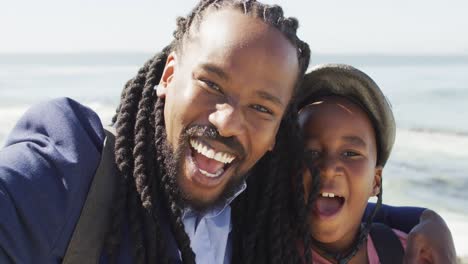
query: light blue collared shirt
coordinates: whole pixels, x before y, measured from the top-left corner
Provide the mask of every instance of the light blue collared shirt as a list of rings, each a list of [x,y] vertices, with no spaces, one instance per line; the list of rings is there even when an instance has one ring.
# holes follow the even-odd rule
[[[243,182],[233,196],[228,199],[224,205],[215,208],[201,215],[195,211],[190,209],[185,209],[182,218],[185,228],[185,230],[191,241],[191,245],[192,249],[196,255],[196,263],[211,264],[229,264],[231,261],[231,255],[232,249],[230,235],[232,229],[231,218],[231,208],[230,203],[247,188],[246,182]]]

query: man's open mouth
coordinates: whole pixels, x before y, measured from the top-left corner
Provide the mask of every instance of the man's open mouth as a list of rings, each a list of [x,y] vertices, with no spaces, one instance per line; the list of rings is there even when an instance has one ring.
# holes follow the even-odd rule
[[[327,218],[332,217],[340,212],[344,204],[346,199],[344,197],[334,193],[328,192],[321,192],[317,198],[315,202],[315,205],[314,210],[317,215],[322,218]]]
[[[201,140],[196,138],[190,139],[191,155],[192,160],[195,166],[199,173],[209,179],[202,180],[204,184],[209,181],[214,183],[211,179],[214,180],[218,178],[222,178],[222,176],[229,168],[236,159],[235,155],[227,152],[219,151],[212,147],[207,143]]]

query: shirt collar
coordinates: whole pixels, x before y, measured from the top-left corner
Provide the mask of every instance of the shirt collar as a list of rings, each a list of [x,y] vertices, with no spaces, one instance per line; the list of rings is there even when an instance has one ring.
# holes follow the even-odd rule
[[[240,195],[247,187],[246,181],[244,180],[236,189],[233,195],[227,199],[224,203],[218,205],[213,208],[208,210],[204,213],[204,217],[208,218],[212,218],[217,216],[223,212],[232,202],[232,201]],[[188,207],[184,209],[182,217],[184,218],[187,217],[197,215],[196,211],[189,207]]]

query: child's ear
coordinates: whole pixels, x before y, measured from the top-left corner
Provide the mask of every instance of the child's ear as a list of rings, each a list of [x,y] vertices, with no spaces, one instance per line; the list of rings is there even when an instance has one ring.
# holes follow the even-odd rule
[[[167,93],[168,86],[171,82],[173,79],[175,71],[175,68],[177,64],[177,57],[175,53],[176,52],[171,52],[168,56],[166,62],[160,81],[159,85],[156,88],[157,96],[164,99]]]
[[[371,195],[373,196],[377,196],[380,192],[382,184],[382,177],[383,167],[381,166],[377,166],[375,169],[374,175],[374,179],[372,193]]]

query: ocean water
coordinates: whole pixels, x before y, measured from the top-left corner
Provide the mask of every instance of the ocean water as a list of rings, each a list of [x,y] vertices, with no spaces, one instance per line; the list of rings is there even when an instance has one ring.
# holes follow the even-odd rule
[[[458,253],[463,256],[468,256],[466,245],[468,239],[468,56],[371,56],[349,55],[312,55],[312,64],[331,62],[348,63],[364,71],[377,82],[391,102],[397,122],[397,137],[393,152],[384,172],[384,202],[397,205],[411,205],[427,207],[437,211],[444,217],[452,231]],[[4,142],[6,136],[22,113],[32,104],[52,98],[64,96],[73,98],[95,109],[105,123],[109,122],[119,99],[121,89],[127,80],[134,76],[139,68],[151,54],[65,54],[59,55],[17,54],[15,55],[0,55],[0,145]]]

